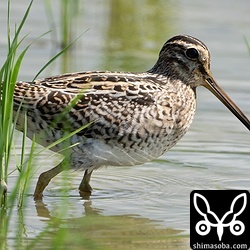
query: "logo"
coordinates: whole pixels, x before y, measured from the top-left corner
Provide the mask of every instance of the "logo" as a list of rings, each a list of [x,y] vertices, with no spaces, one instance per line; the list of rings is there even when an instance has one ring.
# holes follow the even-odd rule
[[[250,195],[248,191],[236,190],[199,190],[195,191],[192,191],[190,197],[190,247],[193,249],[248,249],[250,246]]]

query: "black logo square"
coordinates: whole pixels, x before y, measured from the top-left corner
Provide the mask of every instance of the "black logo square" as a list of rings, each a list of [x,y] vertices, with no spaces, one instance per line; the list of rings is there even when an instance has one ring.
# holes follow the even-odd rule
[[[190,245],[191,249],[249,249],[250,245],[250,193],[245,190],[193,190],[190,195]]]

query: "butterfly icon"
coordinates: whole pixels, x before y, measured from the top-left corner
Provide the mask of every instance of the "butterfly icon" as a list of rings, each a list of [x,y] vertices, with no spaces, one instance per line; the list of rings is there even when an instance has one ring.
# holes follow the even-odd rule
[[[194,193],[193,199],[193,203],[196,210],[204,219],[196,223],[195,229],[198,234],[202,236],[207,235],[210,231],[212,226],[213,227],[217,228],[217,234],[220,242],[221,242],[225,227],[229,227],[231,233],[236,236],[243,234],[245,230],[245,226],[242,221],[238,220],[237,221],[237,217],[243,212],[246,207],[247,203],[247,193],[242,193],[236,196],[233,200],[230,206],[230,210],[225,213],[220,220],[214,212],[210,210],[210,206],[206,198],[202,195],[198,193]],[[239,210],[240,200],[243,199],[243,204]],[[227,221],[231,218],[230,222],[225,223],[226,219]],[[199,201],[200,207],[197,205]]]

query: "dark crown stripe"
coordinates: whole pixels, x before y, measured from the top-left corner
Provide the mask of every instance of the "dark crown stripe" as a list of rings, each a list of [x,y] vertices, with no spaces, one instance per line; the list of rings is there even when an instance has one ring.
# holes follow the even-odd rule
[[[166,44],[169,43],[174,43],[174,42],[178,43],[178,41],[180,41],[184,42],[188,44],[193,44],[197,46],[197,45],[201,46],[205,49],[208,50],[208,49],[205,44],[196,38],[192,37],[193,36],[183,35],[178,35],[176,36],[175,36],[170,39],[166,42]]]

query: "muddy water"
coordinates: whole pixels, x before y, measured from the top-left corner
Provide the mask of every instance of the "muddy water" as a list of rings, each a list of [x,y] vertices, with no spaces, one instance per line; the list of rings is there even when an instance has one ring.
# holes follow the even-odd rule
[[[250,189],[250,143],[249,132],[217,99],[201,87],[198,91],[198,108],[194,123],[185,137],[171,150],[160,158],[143,166],[111,168],[102,168],[94,173],[91,183],[94,189],[92,197],[88,200],[79,197],[77,189],[82,177],[83,172],[67,172],[55,178],[46,190],[43,202],[34,203],[32,197],[37,175],[60,162],[60,156],[52,156],[49,151],[44,152],[36,158],[34,166],[35,173],[30,183],[30,187],[27,193],[27,202],[21,212],[14,209],[7,243],[10,247],[16,243],[16,224],[22,225],[20,234],[25,240],[24,245],[42,233],[55,218],[63,220],[60,225],[68,230],[68,239],[66,243],[78,249],[77,239],[81,238],[80,245],[86,244],[86,249],[106,247],[124,249],[133,247],[144,250],[146,246],[155,249],[187,249],[189,242],[189,194],[194,189]],[[215,1],[188,1],[184,0],[174,1],[98,1],[80,1],[71,27],[73,39],[83,33],[70,54],[60,58],[41,74],[40,77],[72,71],[91,70],[108,70],[141,71],[149,69],[155,61],[162,45],[170,36],[181,33],[190,34],[204,41],[210,49],[212,56],[212,70],[218,82],[250,118],[250,58],[243,36],[250,40],[250,17],[248,11],[250,7],[249,1]],[[48,15],[44,3],[40,1],[34,3],[29,17],[25,25],[23,34],[29,33],[23,44],[23,48],[38,36],[51,29],[51,33],[38,40],[29,50],[22,66],[19,77],[20,80],[31,80],[38,71],[60,47],[61,41],[60,15],[61,10],[59,1],[51,1],[52,15]],[[1,3],[0,12],[1,31],[0,46],[0,62],[4,61],[4,54],[7,43],[5,32],[6,7]],[[20,19],[27,5],[26,1],[12,1],[12,25]],[[53,236],[60,228],[59,224],[55,224],[39,242],[39,246],[45,248],[53,243]],[[9,191],[16,183],[17,170],[9,176]],[[15,145],[17,156],[20,155],[20,146],[21,135],[17,132]],[[10,171],[15,168],[16,159],[13,157]]]

